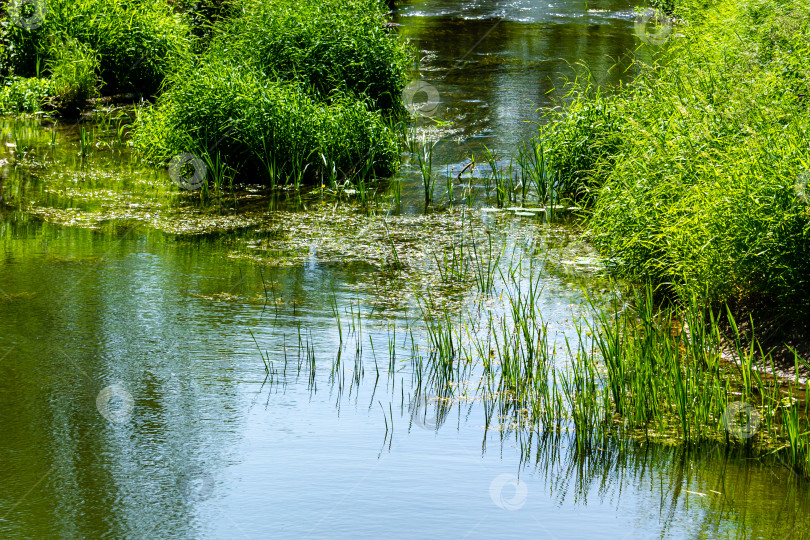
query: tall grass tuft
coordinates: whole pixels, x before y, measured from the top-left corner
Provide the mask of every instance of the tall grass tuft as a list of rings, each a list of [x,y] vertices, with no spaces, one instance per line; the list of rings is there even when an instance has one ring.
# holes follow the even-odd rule
[[[308,0],[303,2],[239,0],[232,18],[220,21],[217,35],[199,61],[170,76],[165,92],[153,108],[141,114],[134,133],[134,143],[155,161],[166,161],[180,152],[207,153],[215,150],[241,176],[273,185],[320,181],[325,177],[338,178],[389,176],[398,166],[399,155],[393,121],[401,107],[399,94],[404,84],[405,46],[385,31],[383,4],[373,0]]]
[[[73,39],[55,45],[51,58],[46,64],[50,75],[53,96],[48,100],[49,104],[64,114],[77,115],[84,106],[87,100],[99,95],[99,79],[98,74],[100,63],[97,53],[87,46]]]
[[[660,50],[639,56],[636,80],[616,96],[597,93],[587,80],[579,82],[567,106],[551,114],[550,122],[541,129],[537,145],[560,184],[560,192],[573,194],[594,208],[589,226],[593,242],[623,276],[665,284],[686,299],[699,294],[708,302],[760,295],[805,312],[810,308],[810,199],[806,188],[810,158],[808,99],[810,84],[810,6],[797,0],[720,1],[709,4],[682,0],[669,6],[685,21]]]
[[[113,0],[48,0],[47,13],[40,26],[32,29],[19,28],[9,20],[2,21],[8,31],[6,38],[10,52],[7,58],[7,68],[13,74],[26,77],[37,76],[38,64],[59,60],[58,53],[60,43],[77,43],[96,52],[99,63],[99,74],[108,93],[133,92],[150,95],[157,91],[163,80],[176,64],[190,61],[189,25],[174,14],[172,5],[166,0],[135,0],[124,2]]]

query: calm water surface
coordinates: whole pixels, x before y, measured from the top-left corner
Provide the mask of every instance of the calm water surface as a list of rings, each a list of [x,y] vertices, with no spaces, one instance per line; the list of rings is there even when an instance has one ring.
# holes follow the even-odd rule
[[[0,225],[0,536],[9,537],[244,538],[739,538],[802,538],[810,534],[808,488],[785,470],[725,456],[712,447],[687,455],[661,447],[606,448],[579,454],[566,436],[527,439],[489,426],[484,405],[471,393],[446,402],[417,400],[410,352],[426,348],[415,291],[432,286],[434,275],[417,282],[390,279],[384,269],[386,238],[379,221],[340,217],[342,232],[307,235],[295,213],[274,213],[217,235],[173,235],[148,220],[169,211],[134,188],[155,176],[103,151],[86,161],[76,158],[76,133],[57,129],[59,168],[47,163],[48,126],[32,130],[43,165],[18,168],[13,148],[3,148]],[[637,45],[632,34],[632,4],[616,1],[427,2],[405,2],[395,14],[401,33],[415,41],[421,54],[414,72],[439,90],[442,143],[441,160],[454,167],[485,146],[507,153],[533,134],[550,92],[576,61],[586,61],[603,84],[612,86],[625,77],[624,67],[609,68]],[[593,270],[593,253],[579,241],[576,227],[547,225],[475,212],[465,217],[472,228],[491,231],[513,261],[539,260],[543,313],[558,342],[606,285]],[[389,224],[404,259],[416,269],[458,217],[422,216],[414,210]],[[125,216],[104,197],[104,184],[128,196]],[[447,292],[452,307],[473,305],[474,290]],[[105,216],[88,229],[83,210]],[[323,212],[311,206],[307,219],[319,224]],[[487,306],[497,315],[503,309],[496,297]],[[268,378],[262,355],[274,366]]]

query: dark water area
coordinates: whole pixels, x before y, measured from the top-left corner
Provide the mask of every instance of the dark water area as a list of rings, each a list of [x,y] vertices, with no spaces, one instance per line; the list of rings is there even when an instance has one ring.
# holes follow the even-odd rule
[[[538,299],[554,347],[563,351],[576,323],[616,293],[575,221],[551,222],[457,206],[425,215],[417,207],[419,188],[412,179],[409,210],[396,215],[370,215],[310,196],[294,208],[273,205],[250,190],[209,212],[171,186],[166,174],[146,168],[126,147],[100,143],[81,158],[76,129],[47,122],[2,123],[0,210],[0,537],[230,538],[804,538],[810,533],[810,490],[787,469],[724,453],[712,446],[690,452],[637,442],[582,451],[570,432],[539,433],[495,416],[478,392],[480,371],[465,372],[448,393],[423,374],[430,357],[423,298],[431,297],[476,334],[505,314],[502,279],[536,280],[543,292]],[[634,49],[633,6],[623,2],[444,2],[402,2],[394,16],[401,34],[413,40],[422,54],[414,72],[439,91],[438,122],[423,118],[413,127],[438,140],[441,162],[457,168],[485,146],[507,154],[533,134],[561,79],[574,73],[568,66],[584,60],[607,88],[626,80],[629,52]],[[437,272],[438,258],[471,240],[491,240],[499,257],[494,290],[483,296],[470,279],[447,285]]]

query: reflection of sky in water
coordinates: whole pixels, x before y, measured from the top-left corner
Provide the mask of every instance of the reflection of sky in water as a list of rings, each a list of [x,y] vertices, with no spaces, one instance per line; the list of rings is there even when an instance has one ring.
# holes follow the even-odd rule
[[[566,1],[519,0],[508,2],[499,1],[461,2],[450,0],[437,0],[415,1],[401,2],[398,6],[399,14],[404,17],[458,17],[470,20],[500,18],[508,21],[533,23],[540,22],[551,22],[558,23],[567,20],[585,20],[591,23],[598,23],[610,19],[629,19],[633,17],[634,4],[626,0]]]
[[[3,491],[0,510],[10,515],[0,525],[3,536],[228,537],[306,538],[413,537],[525,538],[531,535],[586,538],[621,537],[626,534],[684,537],[705,526],[734,531],[736,519],[747,519],[762,531],[773,525],[768,516],[806,516],[805,507],[780,472],[721,461],[717,453],[701,452],[682,464],[676,456],[652,451],[618,457],[611,448],[599,449],[592,458],[576,459],[569,439],[548,440],[529,454],[527,468],[520,469],[520,444],[512,437],[484,431],[484,411],[480,402],[460,400],[441,419],[439,431],[412,421],[409,404],[413,394],[406,327],[420,328],[415,310],[402,307],[371,313],[379,271],[372,266],[315,263],[299,267],[261,267],[225,257],[234,245],[210,238],[176,243],[159,235],[109,236],[89,231],[2,221],[0,279],[6,296],[28,291],[33,295],[4,303],[0,312],[0,354],[10,353],[0,363]],[[552,334],[571,331],[571,316],[585,300],[576,274],[555,272],[542,273],[542,308]],[[135,400],[130,419],[119,423],[107,422],[96,410],[96,395],[110,384],[122,384]],[[330,382],[330,370],[340,343],[328,299],[334,289],[344,321],[343,388]],[[317,362],[316,393],[308,386],[305,368],[297,378],[299,325],[313,345]],[[487,217],[487,224],[523,244],[537,237],[513,221],[499,222]],[[268,382],[249,329],[279,371],[288,357],[287,373]],[[397,376],[387,377],[389,322],[397,326]],[[363,333],[348,331],[352,303],[363,310]],[[363,378],[352,384],[357,343],[362,344]],[[720,504],[749,509],[743,517],[714,511]],[[549,234],[544,250],[567,240]],[[276,302],[264,305],[265,285]],[[520,492],[509,480],[520,472]],[[575,253],[553,255],[554,259],[577,257]],[[374,362],[383,366],[376,381]]]
[[[455,148],[444,147],[436,156],[437,162],[457,165],[466,161],[471,154],[481,155],[485,147],[505,155],[514,155],[519,145],[536,134],[537,124],[543,121],[543,111],[564,95],[564,83],[582,73],[587,65],[597,82],[608,88],[628,78],[629,54],[637,44],[633,33],[632,8],[626,1],[590,2],[587,12],[581,2],[557,2],[552,4],[537,2],[490,3],[485,1],[460,5],[456,2],[406,2],[395,14],[395,20],[401,24],[400,34],[410,40],[418,50],[419,60],[412,77],[433,85],[438,91],[441,104],[434,118],[448,123],[436,129],[428,122],[420,123],[429,138],[444,137],[458,142]],[[415,171],[407,166],[402,174],[407,177]]]

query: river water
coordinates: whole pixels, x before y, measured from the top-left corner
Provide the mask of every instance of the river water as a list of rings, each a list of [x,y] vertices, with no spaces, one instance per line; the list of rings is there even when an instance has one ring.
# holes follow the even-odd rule
[[[541,309],[559,347],[591,300],[611,290],[575,224],[552,224],[459,208],[421,215],[412,167],[403,170],[412,210],[390,217],[339,210],[314,196],[287,209],[250,194],[209,212],[170,190],[167,175],[144,168],[126,148],[99,144],[81,158],[78,127],[8,120],[4,123],[0,196],[0,534],[5,537],[258,538],[684,538],[800,538],[810,532],[808,487],[785,469],[729,457],[712,447],[688,454],[664,447],[607,448],[580,453],[567,437],[542,437],[495,427],[474,391],[457,391],[452,399],[425,398],[410,357],[427,353],[420,294],[441,287],[431,260],[466,234],[495,238],[504,269],[537,264]],[[561,97],[560,83],[577,72],[571,65],[583,60],[608,89],[627,77],[627,53],[639,45],[633,35],[633,5],[620,1],[427,1],[402,3],[393,18],[420,51],[413,74],[438,90],[437,123],[421,120],[419,129],[434,130],[442,137],[438,158],[452,168],[485,147],[507,154],[535,132],[541,109]],[[451,314],[473,305],[497,315],[504,310],[496,293],[484,302],[469,283],[440,290]],[[109,143],[114,127],[87,124]],[[395,259],[407,270],[391,271]]]

